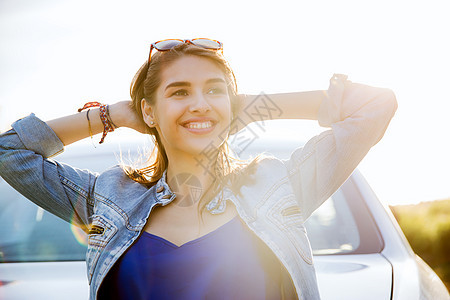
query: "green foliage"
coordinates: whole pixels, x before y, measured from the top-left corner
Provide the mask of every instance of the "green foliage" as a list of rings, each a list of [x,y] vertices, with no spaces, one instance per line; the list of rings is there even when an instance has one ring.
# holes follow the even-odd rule
[[[450,199],[431,202],[425,202],[415,205],[393,206],[391,208],[405,235],[414,251],[428,263],[445,283],[448,289],[450,289]]]

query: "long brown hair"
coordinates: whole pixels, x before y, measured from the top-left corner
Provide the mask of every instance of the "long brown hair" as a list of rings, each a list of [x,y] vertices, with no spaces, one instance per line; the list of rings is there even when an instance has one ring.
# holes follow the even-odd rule
[[[143,64],[134,77],[131,84],[130,91],[132,102],[132,107],[142,119],[141,101],[144,99],[151,105],[155,105],[155,100],[156,91],[161,82],[161,74],[163,69],[181,57],[189,55],[201,57],[209,60],[216,64],[224,74],[227,85],[231,103],[231,108],[234,118],[241,104],[237,95],[237,86],[234,74],[228,63],[219,52],[202,48],[188,43],[184,43],[174,47],[170,51],[156,52],[152,57],[149,65],[147,61]],[[156,129],[151,127],[147,127],[147,132],[152,138],[154,143],[154,147],[152,152],[148,159],[147,166],[142,168],[134,168],[128,167],[124,169],[127,175],[134,180],[150,187],[156,183],[162,176],[168,165],[168,159],[163,145]],[[216,171],[220,181],[235,171],[238,167],[243,165],[242,161],[235,159],[231,156],[228,147],[228,143],[225,141],[218,150],[218,156],[216,162]]]

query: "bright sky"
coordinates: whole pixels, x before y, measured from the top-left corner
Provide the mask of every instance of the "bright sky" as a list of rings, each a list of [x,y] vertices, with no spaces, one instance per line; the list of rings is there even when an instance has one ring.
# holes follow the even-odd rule
[[[450,77],[450,42],[448,38],[449,23],[447,1],[394,1],[390,0],[370,1],[333,1],[329,0],[309,1],[224,1],[219,4],[209,1],[126,1],[2,0],[0,6],[0,128],[5,129],[15,120],[32,112],[45,120],[72,113],[86,101],[99,100],[110,103],[129,98],[129,86],[132,76],[147,57],[150,43],[165,38],[208,37],[223,41],[224,53],[234,67],[241,93],[267,93],[322,89],[328,88],[328,79],[334,73],[346,73],[352,81],[390,88],[395,91],[399,104],[399,109],[383,140],[375,146],[361,164],[360,169],[381,199],[391,205],[450,198],[450,137],[449,133],[450,105],[449,87]],[[299,127],[282,129],[285,135],[304,133],[305,138],[321,130],[313,122],[307,121]]]

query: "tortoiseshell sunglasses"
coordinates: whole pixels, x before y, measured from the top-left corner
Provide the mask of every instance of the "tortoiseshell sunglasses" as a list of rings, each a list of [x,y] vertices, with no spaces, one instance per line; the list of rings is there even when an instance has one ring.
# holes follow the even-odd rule
[[[223,45],[220,41],[204,38],[196,38],[194,39],[188,39],[184,40],[178,39],[168,39],[155,42],[151,44],[150,52],[149,55],[148,62],[150,65],[152,49],[155,49],[159,51],[167,51],[180,44],[189,43],[206,49],[215,50],[223,50]]]

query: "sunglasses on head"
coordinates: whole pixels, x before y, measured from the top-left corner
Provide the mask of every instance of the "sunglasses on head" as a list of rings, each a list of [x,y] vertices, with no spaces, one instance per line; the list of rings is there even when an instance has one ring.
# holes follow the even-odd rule
[[[150,52],[149,55],[148,62],[150,65],[152,51],[155,49],[159,51],[167,51],[180,44],[187,43],[200,47],[207,49],[214,50],[223,50],[223,44],[220,42],[215,40],[204,38],[196,38],[194,39],[189,39],[185,40],[177,39],[168,39],[155,42],[151,44]]]

